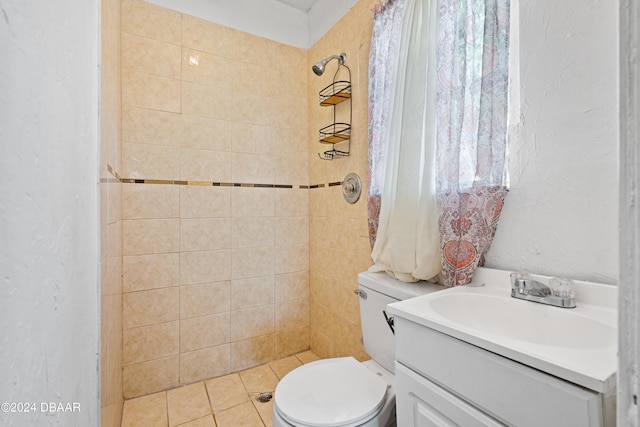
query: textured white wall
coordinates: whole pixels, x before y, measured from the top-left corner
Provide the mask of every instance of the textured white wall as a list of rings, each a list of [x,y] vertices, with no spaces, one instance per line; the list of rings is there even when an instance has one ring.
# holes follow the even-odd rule
[[[513,97],[516,122],[511,132],[509,169],[511,184],[496,236],[487,258],[487,266],[515,270],[520,270],[616,284],[618,269],[618,84],[617,2],[604,2],[596,0],[520,0],[519,5],[518,69],[513,69],[520,96]]]
[[[306,49],[313,45],[319,39],[352,7],[356,4],[358,0],[319,0],[308,13],[303,12],[285,4],[272,0],[148,0],[149,2],[206,20],[263,37],[289,45]]]
[[[54,2],[26,2],[22,0],[0,0],[0,175],[0,402],[34,403],[36,412],[27,413],[0,413],[0,426],[95,426],[99,425],[98,406],[98,337],[99,325],[98,294],[98,80],[99,0],[62,0]],[[80,404],[80,412],[50,412],[48,404]]]

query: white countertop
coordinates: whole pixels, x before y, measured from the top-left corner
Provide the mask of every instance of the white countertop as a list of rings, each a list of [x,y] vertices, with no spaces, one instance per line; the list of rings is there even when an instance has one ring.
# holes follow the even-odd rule
[[[600,393],[610,392],[616,385],[617,355],[617,286],[576,281],[576,308],[569,309],[549,306],[533,302],[520,300],[511,297],[510,272],[479,267],[471,284],[448,289],[391,304],[387,308],[392,314],[456,338],[476,346]],[[448,305],[454,301],[458,306]]]

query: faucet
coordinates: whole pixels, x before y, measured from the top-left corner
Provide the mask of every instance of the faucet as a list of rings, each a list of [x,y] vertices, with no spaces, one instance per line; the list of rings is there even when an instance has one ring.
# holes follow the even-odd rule
[[[559,284],[556,288],[533,279],[528,274],[516,273],[515,272],[510,274],[511,280],[511,297],[564,308],[572,308],[576,307],[574,292],[569,286],[570,281],[559,279],[552,279],[551,282],[556,282]]]

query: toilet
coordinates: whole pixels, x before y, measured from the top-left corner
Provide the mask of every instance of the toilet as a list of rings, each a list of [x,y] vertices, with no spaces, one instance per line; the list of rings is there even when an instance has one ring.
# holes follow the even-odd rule
[[[386,311],[387,304],[440,290],[441,286],[424,282],[406,283],[394,279],[385,273],[364,272],[358,275],[358,290],[363,338],[365,351],[371,356],[371,360],[359,362],[352,357],[331,358],[308,363],[293,370],[282,378],[275,390],[272,421],[274,427],[391,427],[396,425],[394,375],[395,346],[393,332],[393,320],[388,317]]]

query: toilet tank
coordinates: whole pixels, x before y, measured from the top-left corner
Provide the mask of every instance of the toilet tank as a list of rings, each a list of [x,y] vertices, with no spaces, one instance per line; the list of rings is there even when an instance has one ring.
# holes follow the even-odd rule
[[[384,272],[363,272],[358,275],[358,289],[363,338],[365,351],[377,362],[390,372],[394,373],[395,347],[395,342],[392,330],[385,317],[387,304],[407,299],[443,289],[442,286],[425,282],[406,283],[393,278]]]

